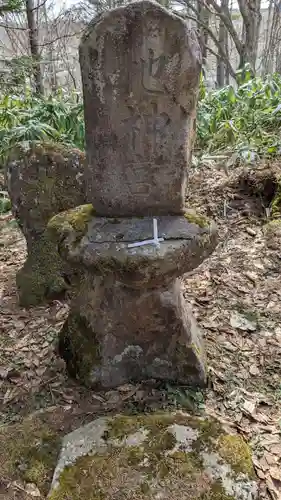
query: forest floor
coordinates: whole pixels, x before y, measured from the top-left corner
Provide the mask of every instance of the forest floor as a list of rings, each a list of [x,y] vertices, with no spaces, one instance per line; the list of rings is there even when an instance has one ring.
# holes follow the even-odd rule
[[[59,301],[27,310],[18,306],[14,276],[25,260],[26,251],[24,239],[11,216],[1,216],[0,221],[0,293],[1,299],[0,322],[0,431],[7,423],[12,430],[27,416],[48,413],[52,425],[63,434],[103,413],[126,411],[133,412],[174,405],[197,410],[217,417],[243,436],[252,448],[255,468],[260,481],[260,498],[281,499],[281,234],[267,234],[266,210],[272,196],[272,172],[281,172],[281,166],[272,164],[256,167],[254,175],[263,181],[254,183],[250,174],[237,167],[230,175],[223,169],[204,166],[190,175],[187,204],[210,216],[217,224],[219,232],[219,244],[211,257],[192,273],[183,278],[186,299],[191,303],[198,322],[204,333],[209,364],[209,381],[207,391],[195,393],[184,388],[173,388],[150,383],[135,385],[130,384],[111,391],[95,393],[88,391],[67,377],[63,362],[57,358],[54,349],[58,333],[68,313],[68,303]],[[43,498],[44,494],[33,485],[27,485],[19,478],[3,474],[0,480],[0,499],[16,499]]]

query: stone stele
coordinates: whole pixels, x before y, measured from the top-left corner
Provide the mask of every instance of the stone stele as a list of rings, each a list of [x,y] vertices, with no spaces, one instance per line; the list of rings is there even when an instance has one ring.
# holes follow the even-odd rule
[[[170,13],[159,4],[147,1],[133,3],[96,17],[87,30],[80,45],[80,59],[84,96],[87,155],[88,161],[85,172],[87,183],[87,201],[92,203],[98,215],[114,215],[125,216],[140,215],[179,214],[183,212],[187,177],[187,164],[190,158],[194,135],[199,76],[201,67],[201,53],[195,33],[189,30],[184,19]]]
[[[112,417],[99,418],[67,435],[63,440],[60,456],[54,474],[48,500],[113,500],[118,499],[147,500],[151,499],[170,500],[257,500],[259,496],[258,482],[254,472],[250,450],[241,436],[227,434],[217,421],[205,418],[196,418],[182,412],[176,413],[158,413],[130,416],[119,415]]]
[[[194,125],[201,59],[199,46],[194,34],[180,17],[173,15],[156,2],[141,1],[112,10],[97,17],[90,25],[80,45],[80,57],[84,88],[85,112],[88,160],[86,168],[87,199],[94,204],[92,218],[87,219],[82,231],[76,229],[75,219],[83,219],[83,207],[57,215],[48,223],[48,230],[59,244],[60,254],[70,265],[80,267],[84,277],[71,304],[69,316],[60,334],[59,351],[66,362],[69,373],[91,387],[114,387],[130,381],[140,381],[151,378],[179,383],[203,386],[206,381],[206,365],[201,335],[196,325],[189,306],[185,302],[179,279],[183,274],[196,268],[213,250],[216,244],[216,232],[211,222],[185,212],[184,204],[187,165],[194,136]]]
[[[84,175],[85,154],[76,149],[69,149],[55,144],[47,143],[31,145],[28,150],[18,147],[12,151],[6,168],[6,179],[8,190],[12,205],[12,211],[26,239],[28,256],[23,268],[17,273],[17,284],[20,304],[24,306],[36,305],[49,298],[54,298],[67,289],[72,272],[58,254],[56,242],[51,242],[47,237],[45,230],[49,219],[57,213],[85,202]]]

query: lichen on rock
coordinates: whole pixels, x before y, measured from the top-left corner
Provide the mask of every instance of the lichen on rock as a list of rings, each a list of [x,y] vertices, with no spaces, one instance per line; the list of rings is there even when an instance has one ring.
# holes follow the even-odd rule
[[[12,205],[12,211],[26,239],[28,256],[25,265],[19,272],[17,279],[20,303],[26,307],[38,304],[46,299],[55,298],[65,291],[68,287],[69,269],[58,254],[56,243],[51,243],[46,227],[49,219],[59,212],[79,205],[85,201],[84,184],[84,176],[85,154],[77,149],[67,147],[49,142],[29,143],[27,149],[17,145],[11,152],[6,166],[6,179],[8,190]]]
[[[25,307],[34,306],[41,303],[46,299],[51,299],[57,297],[69,287],[63,276],[66,271],[64,263],[58,253],[56,244],[50,239],[45,231],[41,237],[34,242],[27,259],[23,266],[17,274],[16,279],[18,290],[19,301],[20,305]]]
[[[67,436],[64,441],[49,497],[52,500],[99,500],[115,498],[114,493],[118,491],[118,498],[141,500],[160,498],[164,500],[176,500],[180,498],[187,500],[253,500],[258,498],[257,484],[254,477],[248,474],[250,452],[245,444],[246,454],[236,436],[228,436],[216,421],[194,417],[182,412],[176,413],[158,413],[130,416],[120,415],[98,419]],[[240,461],[241,465],[239,471],[235,468]]]

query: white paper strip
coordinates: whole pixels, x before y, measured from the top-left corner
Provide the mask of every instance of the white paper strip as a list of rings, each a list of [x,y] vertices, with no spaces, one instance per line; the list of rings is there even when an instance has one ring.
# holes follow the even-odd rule
[[[155,218],[153,218],[153,239],[149,240],[144,240],[140,242],[136,242],[134,243],[128,244],[128,248],[138,247],[151,244],[156,246],[160,246],[160,242],[164,241],[164,238],[158,238],[158,232],[157,219]]]

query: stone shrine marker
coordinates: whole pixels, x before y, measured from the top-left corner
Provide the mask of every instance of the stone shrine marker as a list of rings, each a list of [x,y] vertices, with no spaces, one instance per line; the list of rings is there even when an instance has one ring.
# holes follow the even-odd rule
[[[201,60],[198,42],[184,21],[154,2],[142,1],[115,9],[96,18],[90,25],[80,47],[80,56],[84,91],[86,132],[88,163],[85,168],[88,204],[92,202],[95,212],[84,225],[79,214],[79,209],[55,216],[48,224],[58,240],[61,254],[69,263],[83,268],[84,278],[71,305],[69,317],[60,333],[59,352],[66,362],[69,372],[89,386],[114,387],[130,381],[140,381],[151,378],[185,384],[204,385],[206,376],[204,353],[201,337],[190,308],[183,296],[179,276],[197,267],[212,251],[216,243],[215,233],[208,222],[187,216],[184,208],[187,168],[194,136],[194,126]],[[66,225],[65,220],[74,222]]]
[[[80,59],[84,93],[86,136],[88,163],[86,170],[87,200],[92,203],[99,215],[116,215],[125,216],[138,215],[181,214],[184,206],[187,172],[186,167],[190,156],[193,139],[199,76],[201,65],[201,53],[195,34],[189,30],[184,20],[172,14],[156,3],[145,1],[115,9],[96,18],[90,25],[80,46]]]

